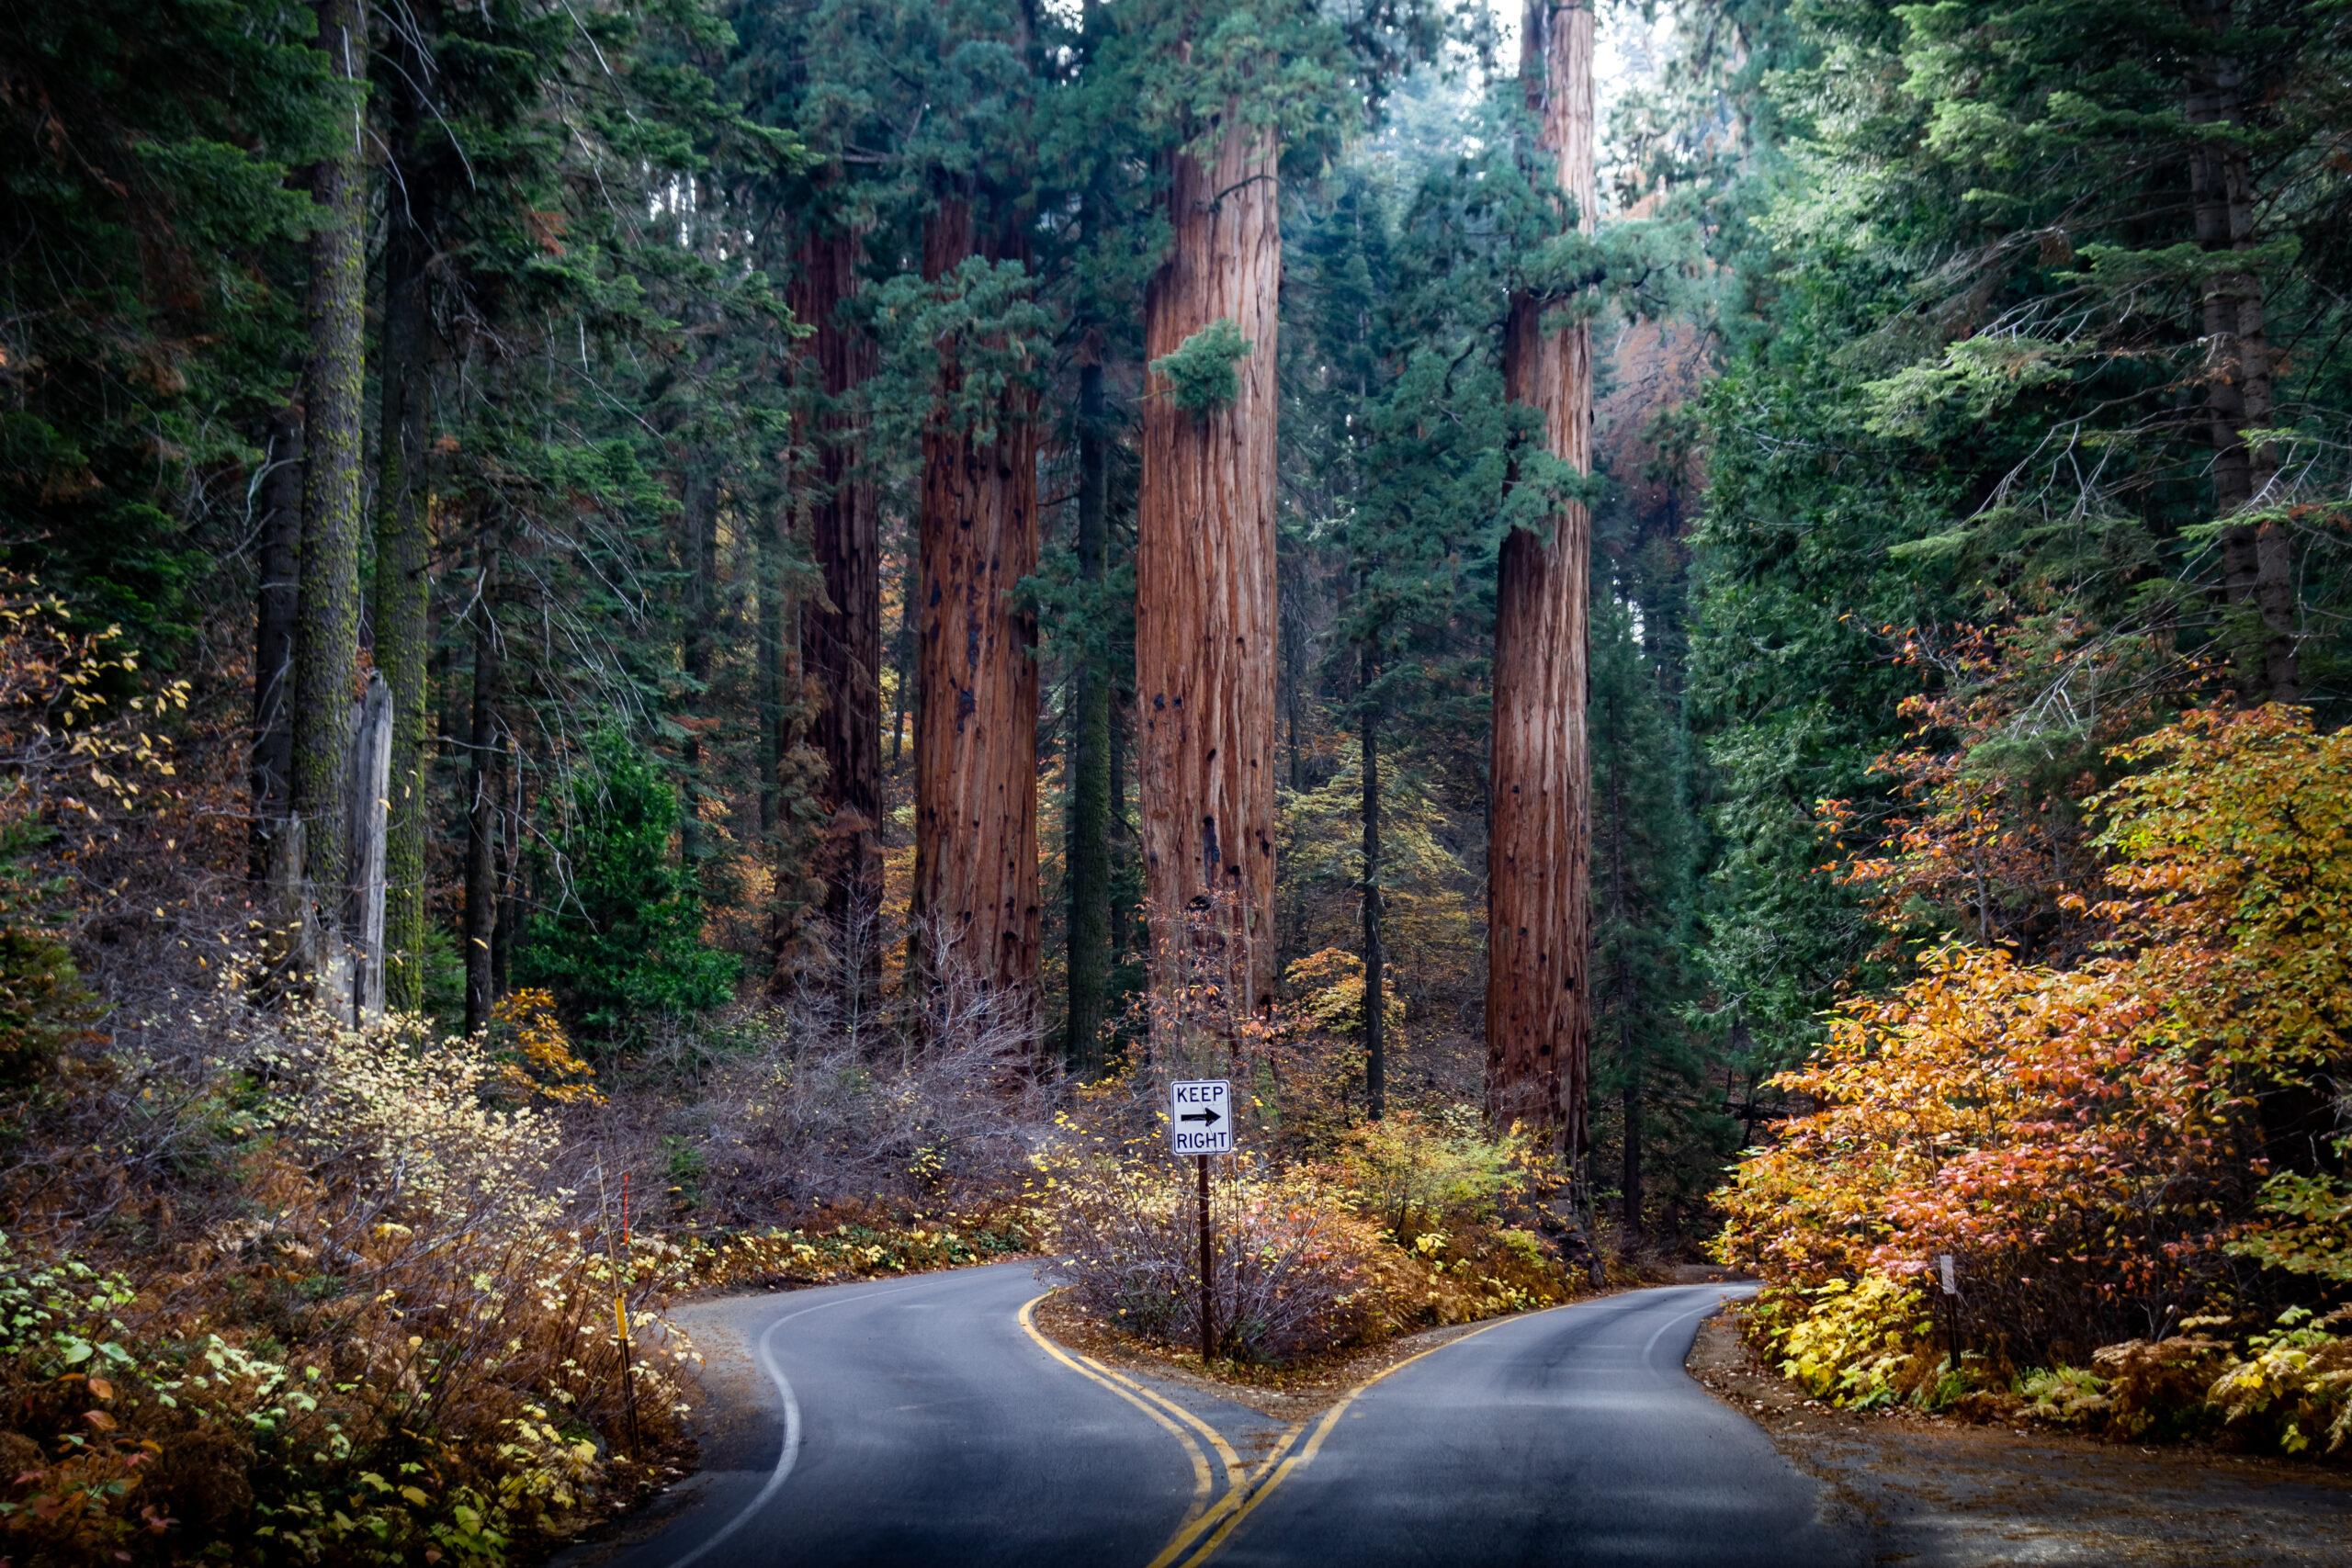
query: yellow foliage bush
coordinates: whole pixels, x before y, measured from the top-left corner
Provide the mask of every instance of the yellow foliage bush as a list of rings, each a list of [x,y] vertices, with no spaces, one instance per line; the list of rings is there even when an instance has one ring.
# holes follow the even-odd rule
[[[1901,1295],[1945,1252],[1958,1258],[1970,1335],[1990,1352],[1969,1377],[1993,1393],[2012,1364],[2090,1358],[2091,1372],[2037,1374],[2033,1403],[2129,1434],[2205,1420],[2210,1386],[2242,1359],[2246,1399],[2301,1364],[2333,1366],[2334,1348],[2258,1337],[2243,1359],[2220,1340],[2123,1337],[2199,1305],[2233,1275],[2230,1255],[2276,1266],[2271,1300],[2295,1299],[2279,1276],[2337,1283],[2352,1276],[2341,1190],[2323,1174],[2273,1171],[2264,1158],[2270,1103],[2323,1092],[2352,1048],[2352,730],[2319,736],[2302,711],[2274,706],[2248,713],[2197,713],[2116,754],[2147,767],[2091,805],[2105,816],[2102,902],[2071,901],[2110,934],[2083,964],[2062,969],[2021,964],[2002,949],[1951,945],[1926,956],[1915,979],[1894,995],[1848,1003],[1817,1058],[1776,1081],[1804,1106],[1720,1194],[1726,1217],[1720,1255],[1780,1286],[1761,1331],[1815,1388],[1869,1399],[1888,1389],[1939,1399],[1952,1391],[1897,1358]],[[2333,1409],[2335,1383],[2307,1380],[2261,1397]]]
[[[1211,1208],[1220,1340],[1235,1358],[1279,1364],[1381,1341],[1405,1332],[1553,1304],[1572,1293],[1555,1257],[1533,1233],[1499,1224],[1498,1201],[1526,1181],[1533,1154],[1524,1137],[1483,1138],[1475,1111],[1463,1108],[1434,1120],[1401,1112],[1348,1132],[1330,1163],[1282,1165],[1246,1154],[1219,1168]],[[1063,1140],[1040,1156],[1035,1192],[1049,1224],[1049,1246],[1081,1306],[1121,1330],[1181,1348],[1198,1345],[1198,1223],[1193,1164],[1165,1156],[1157,1136],[1126,1141],[1084,1133],[1066,1116]]]
[[[1892,1404],[1916,1386],[1928,1353],[1925,1346],[1934,1325],[1925,1301],[1917,1287],[1879,1275],[1866,1275],[1858,1281],[1835,1280],[1809,1289],[1784,1288],[1766,1292],[1747,1313],[1749,1337],[1777,1359],[1780,1371],[1804,1387],[1811,1395],[1839,1404],[1869,1408]]]
[[[34,1562],[174,1563],[198,1544],[224,1563],[501,1563],[532,1540],[557,1540],[578,1529],[600,1497],[644,1487],[656,1455],[680,1434],[678,1366],[693,1350],[654,1311],[657,1297],[687,1279],[684,1250],[655,1237],[634,1243],[563,1224],[566,1195],[548,1179],[560,1130],[542,1109],[495,1105],[506,1067],[481,1040],[436,1041],[413,1019],[357,1031],[322,1014],[297,1012],[246,1086],[223,1085],[221,1114],[246,1140],[240,1174],[248,1213],[164,1270],[135,1278],[79,1257],[20,1246],[0,1253],[0,1459],[15,1479],[0,1495],[0,1529]],[[616,1302],[626,1304],[633,1344],[625,1373]]]

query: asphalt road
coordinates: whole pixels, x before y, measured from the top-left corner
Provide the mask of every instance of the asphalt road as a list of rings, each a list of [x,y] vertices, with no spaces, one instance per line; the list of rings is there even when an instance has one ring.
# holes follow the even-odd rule
[[[1499,1322],[1394,1369],[1317,1417],[1292,1427],[1199,1392],[1125,1375],[1050,1346],[1031,1330],[1023,1308],[1045,1289],[1023,1264],[715,1303],[692,1316],[723,1419],[706,1427],[706,1470],[626,1541],[568,1553],[568,1562],[623,1568],[786,1568],[789,1565],[1010,1564],[1111,1568],[1324,1564],[1712,1564],[1820,1568],[1865,1560],[1860,1540],[1823,1522],[1821,1488],[1781,1459],[1759,1429],[1700,1390],[1681,1370],[1698,1323],[1734,1291],[1701,1285],[1633,1292]]]

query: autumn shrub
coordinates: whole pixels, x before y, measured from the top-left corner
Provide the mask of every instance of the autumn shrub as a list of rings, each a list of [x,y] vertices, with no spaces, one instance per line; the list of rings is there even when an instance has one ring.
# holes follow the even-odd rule
[[[584,1224],[554,1176],[560,1128],[483,1041],[435,1040],[412,1020],[358,1031],[319,1014],[295,1013],[219,1092],[219,1123],[236,1135],[233,1180],[247,1198],[243,1214],[175,1254],[129,1248],[113,1260],[17,1236],[0,1263],[0,1410],[9,1411],[0,1450],[14,1466],[0,1525],[31,1562],[168,1562],[198,1553],[227,1562],[502,1562],[531,1542],[570,1535],[607,1498],[642,1488],[680,1433],[679,1363],[692,1349],[661,1321],[652,1303],[686,1278],[681,1248]],[[624,1369],[619,1314],[628,1314],[633,1352]]]
[[[1917,1386],[1933,1325],[1920,1291],[1881,1275],[1866,1275],[1855,1281],[1834,1280],[1811,1289],[1773,1291],[1761,1298],[1748,1317],[1749,1333],[1776,1355],[1778,1369],[1815,1396],[1835,1404],[1867,1408],[1890,1404]]]
[[[1395,1330],[1396,1281],[1380,1271],[1383,1242],[1377,1231],[1311,1173],[1298,1169],[1277,1173],[1245,1158],[1213,1185],[1211,1228],[1215,1272],[1214,1325],[1220,1350],[1239,1359],[1281,1362],[1377,1337]],[[1184,1348],[1200,1344],[1199,1229],[1193,1163],[1132,1151],[1127,1157],[1107,1161],[1069,1160],[1048,1162],[1051,1253],[1080,1307],[1129,1333]]]
[[[1241,1360],[1284,1364],[1419,1329],[1556,1303],[1571,1294],[1555,1243],[1510,1221],[1504,1201],[1524,1193],[1535,1161],[1524,1137],[1487,1138],[1469,1107],[1431,1118],[1402,1112],[1351,1130],[1332,1161],[1287,1163],[1249,1153],[1220,1163],[1211,1188],[1216,1324],[1224,1351]],[[1049,1251],[1080,1307],[1136,1337],[1185,1348],[1199,1344],[1199,1227],[1195,1166],[1162,1153],[1160,1129],[1124,1140],[1090,1124],[1086,1100],[1058,1120],[1059,1138],[1040,1155],[1036,1193],[1049,1226]],[[1098,1087],[1095,1101],[1122,1098]]]
[[[1033,1251],[1039,1224],[1032,1214],[1010,1206],[994,1213],[894,1220],[877,1216],[864,1222],[842,1221],[831,1226],[741,1231],[693,1238],[685,1244],[684,1262],[695,1284],[715,1287],[746,1284],[824,1285],[854,1280],[959,1267],[1024,1256]]]
[[[1962,1322],[1983,1390],[2034,1389],[2030,1403],[2128,1433],[2193,1426],[2229,1404],[2212,1393],[2238,1365],[2287,1365],[2264,1335],[2238,1348],[2175,1332],[2199,1312],[2274,1314],[2350,1276],[2339,1172],[2346,1150],[2310,1132],[2305,1106],[2334,1101],[2333,1080],[2352,1047],[2352,734],[2317,735],[2300,711],[2275,707],[2243,714],[2196,714],[2116,753],[2142,769],[2095,801],[2106,897],[2096,907],[2066,896],[2107,933],[2080,964],[2063,968],[2020,963],[2004,949],[1950,944],[1925,956],[1916,978],[1891,997],[1854,999],[1834,1019],[1827,1045],[1779,1086],[1811,1110],[1781,1124],[1771,1146],[1743,1163],[1725,1192],[1722,1254],[1781,1288],[1756,1332],[1814,1384],[1929,1396],[1937,1357],[1903,1352],[1930,1333],[1896,1306],[1946,1253],[1959,1264]],[[2332,1384],[2312,1383],[2292,1399],[2324,1405]],[[2291,1351],[2327,1363],[2334,1350]]]
[[[843,1206],[877,1205],[898,1219],[951,1210],[978,1211],[1023,1187],[1033,1149],[1047,1129],[1063,1088],[1052,1071],[1037,1071],[1036,1026],[1032,1015],[1005,1016],[979,989],[958,977],[937,986],[922,1045],[842,1018],[840,998],[812,991],[740,1020],[737,1047],[697,1071],[693,1092],[662,1124],[662,1134],[682,1139],[700,1156],[695,1219],[732,1232],[805,1227]]]
[[[1353,1128],[1342,1140],[1337,1162],[1358,1208],[1379,1221],[1399,1245],[1409,1247],[1423,1234],[1490,1218],[1496,1212],[1497,1199],[1520,1182],[1531,1139],[1517,1128],[1499,1137],[1487,1137],[1477,1112],[1470,1107],[1451,1107],[1431,1117],[1407,1111]]]
[[[2327,1453],[2341,1452],[2352,1436],[2352,1305],[2320,1315],[2300,1306],[2282,1313],[2270,1329],[2249,1336],[2244,1359],[2234,1359],[2205,1393],[2207,1401],[2225,1423],[2263,1429],[2288,1452],[2302,1452],[2323,1438]]]

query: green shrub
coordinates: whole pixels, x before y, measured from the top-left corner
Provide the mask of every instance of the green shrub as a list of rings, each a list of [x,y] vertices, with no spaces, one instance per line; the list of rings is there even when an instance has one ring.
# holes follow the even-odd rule
[[[66,1045],[84,1035],[96,1010],[96,998],[84,987],[67,948],[48,934],[15,926],[0,927],[0,1087],[14,1087],[41,1077]]]
[[[607,728],[591,738],[586,765],[572,779],[567,818],[550,836],[538,868],[549,911],[533,916],[516,964],[518,981],[551,988],[573,1020],[607,1037],[626,1037],[647,1016],[707,1012],[732,998],[740,960],[703,943],[701,906],[691,872],[680,863],[673,843],[678,823],[678,798],[656,768],[625,735]]]
[[[1253,346],[1230,318],[1221,317],[1187,337],[1175,351],[1150,363],[1150,369],[1170,381],[1170,396],[1177,408],[1198,417],[1234,403],[1239,391],[1235,362],[1251,353]]]

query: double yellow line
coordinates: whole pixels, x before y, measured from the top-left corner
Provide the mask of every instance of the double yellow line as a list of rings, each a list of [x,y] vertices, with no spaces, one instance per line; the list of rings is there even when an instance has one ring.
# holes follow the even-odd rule
[[[1023,1328],[1053,1359],[1125,1398],[1177,1438],[1192,1461],[1195,1480],[1194,1499],[1182,1525],[1145,1568],[1196,1568],[1216,1554],[1247,1517],[1286,1480],[1311,1463],[1340,1418],[1361,1394],[1384,1379],[1427,1356],[1510,1320],[1504,1318],[1400,1360],[1352,1387],[1313,1424],[1295,1422],[1282,1432],[1269,1453],[1253,1468],[1247,1468],[1225,1438],[1198,1416],[1152,1390],[1081,1354],[1069,1353],[1048,1339],[1035,1327],[1033,1314],[1043,1294],[1024,1304],[1018,1314]],[[1221,1491],[1208,1461],[1214,1451],[1223,1470]]]

